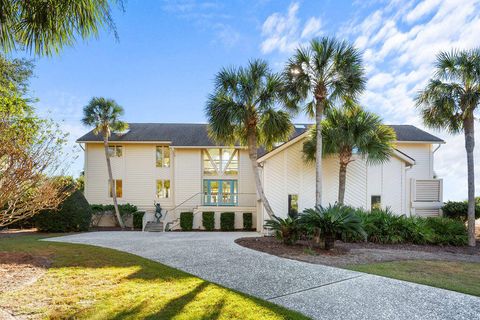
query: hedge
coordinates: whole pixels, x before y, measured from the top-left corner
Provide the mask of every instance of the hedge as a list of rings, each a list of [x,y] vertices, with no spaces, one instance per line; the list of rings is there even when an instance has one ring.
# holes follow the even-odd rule
[[[138,211],[133,213],[133,228],[136,229],[143,229],[143,219],[145,212],[141,211]]]
[[[180,226],[183,231],[191,231],[193,228],[193,212],[181,212],[180,217]]]
[[[202,223],[205,230],[210,231],[214,230],[215,226],[215,213],[213,212],[202,212]]]
[[[468,202],[464,201],[463,202],[447,201],[442,208],[444,215],[444,216],[455,219],[459,219],[465,222],[467,221],[468,206]],[[475,218],[478,219],[480,218],[480,205],[477,201],[475,207]]]
[[[235,213],[233,212],[222,212],[220,218],[220,226],[222,231],[232,231],[234,230],[235,222]]]
[[[36,216],[36,224],[39,231],[50,232],[72,232],[87,231],[89,228],[92,216],[92,210],[88,202],[81,191],[77,190],[64,200],[64,201],[60,206],[58,210],[50,210],[42,212]]]
[[[252,230],[252,213],[250,212],[245,212],[247,213],[243,213],[243,229],[246,230]]]
[[[119,204],[118,207],[121,216],[124,217],[124,216],[132,214],[138,211],[137,207],[134,205],[128,203],[126,204]],[[114,205],[112,204],[107,205],[97,204],[92,204],[91,207],[94,213],[99,212],[110,211],[114,213]]]

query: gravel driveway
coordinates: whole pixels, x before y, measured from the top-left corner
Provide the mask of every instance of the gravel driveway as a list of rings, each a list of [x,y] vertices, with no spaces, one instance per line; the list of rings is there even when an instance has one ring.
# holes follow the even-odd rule
[[[47,239],[51,241],[88,244],[116,249],[142,256],[185,271],[204,279],[275,303],[303,313],[315,319],[480,319],[480,298],[451,291],[342,269],[281,258],[242,247],[234,243],[235,238],[254,236],[258,233],[184,232],[157,233],[135,232],[93,232]]]

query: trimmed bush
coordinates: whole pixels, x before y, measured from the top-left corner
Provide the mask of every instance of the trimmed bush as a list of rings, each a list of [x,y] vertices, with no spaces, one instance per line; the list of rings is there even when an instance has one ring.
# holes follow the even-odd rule
[[[180,226],[183,231],[191,231],[193,228],[193,212],[181,212],[180,217]]]
[[[202,212],[202,224],[205,229],[205,230],[210,231],[214,230],[215,226],[215,213],[213,212]]]
[[[138,211],[133,213],[133,228],[136,229],[142,229],[143,227],[143,219],[145,212],[141,211]]]
[[[65,200],[61,205],[58,210],[50,210],[42,212],[36,216],[36,225],[39,230],[45,232],[72,232],[87,231],[89,228],[92,216],[92,210],[88,202],[81,191],[77,190],[68,197]]]
[[[445,217],[462,220],[462,221],[466,222],[467,220],[468,206],[468,202],[464,201],[463,202],[447,201],[442,208]],[[477,201],[475,208],[475,218],[478,219],[480,218],[480,205]]]
[[[222,231],[232,231],[234,230],[235,222],[235,213],[233,212],[223,212],[221,213],[220,222],[220,226]]]
[[[243,229],[246,230],[252,230],[252,220],[253,220],[252,216],[253,216],[251,212],[247,212],[243,213]]]

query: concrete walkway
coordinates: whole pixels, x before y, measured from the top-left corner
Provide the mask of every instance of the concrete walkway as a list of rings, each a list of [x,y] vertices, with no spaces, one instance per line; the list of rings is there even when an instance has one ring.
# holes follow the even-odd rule
[[[342,269],[290,260],[251,250],[233,243],[236,238],[259,235],[255,233],[178,232],[162,233],[120,232],[95,232],[48,239],[52,241],[88,244],[111,248],[135,254],[185,271],[204,279],[275,303],[303,313],[315,319],[480,319],[480,298],[455,292]]]

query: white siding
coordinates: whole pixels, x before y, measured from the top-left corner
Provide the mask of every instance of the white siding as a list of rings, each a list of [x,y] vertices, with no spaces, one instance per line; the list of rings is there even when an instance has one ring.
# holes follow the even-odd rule
[[[239,195],[238,206],[250,206],[254,207],[256,204],[256,189],[253,171],[250,159],[249,158],[247,150],[240,150],[239,155],[239,163],[238,186],[238,191]]]
[[[179,148],[174,150],[174,157],[175,165],[174,170],[175,184],[174,188],[175,192],[175,200],[177,206],[186,200],[185,206],[193,207],[201,204],[200,200],[201,198],[200,192],[202,191],[202,168],[201,149],[183,149]],[[194,199],[187,200],[192,197]]]

